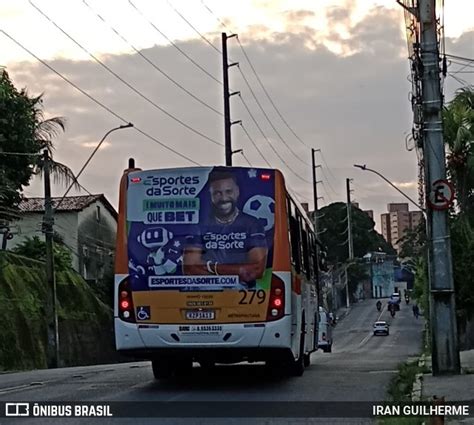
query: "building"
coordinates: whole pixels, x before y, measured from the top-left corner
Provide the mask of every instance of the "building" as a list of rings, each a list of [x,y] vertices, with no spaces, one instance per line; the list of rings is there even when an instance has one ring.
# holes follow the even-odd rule
[[[365,212],[373,221],[374,217],[374,213],[373,210],[366,210],[362,211]]]
[[[71,250],[73,268],[87,280],[96,281],[107,275],[112,274],[115,249],[115,243],[117,223],[117,213],[113,207],[107,200],[103,194],[76,196],[66,197],[54,214],[54,232],[61,237],[65,245]],[[40,236],[42,239],[42,223],[44,212],[44,198],[29,198],[22,201],[19,205],[22,219],[13,223],[20,231],[8,243],[9,250],[22,243],[26,237]],[[53,208],[59,203],[60,198],[52,198]]]
[[[399,242],[406,234],[408,230],[415,229],[420,223],[422,221],[423,215],[421,211],[409,211],[408,203],[392,203],[387,205],[387,213],[381,214],[381,222],[382,234],[386,241],[390,243],[397,251],[399,253],[401,249]]]

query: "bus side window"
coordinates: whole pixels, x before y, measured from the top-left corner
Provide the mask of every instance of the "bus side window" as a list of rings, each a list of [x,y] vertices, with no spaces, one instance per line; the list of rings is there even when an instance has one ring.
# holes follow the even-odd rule
[[[311,269],[310,265],[309,250],[309,244],[307,227],[303,220],[299,220],[302,226],[302,238],[303,268],[305,272],[307,278],[310,279],[311,275],[310,269]]]
[[[310,237],[309,239],[310,241],[309,247],[310,251],[310,262],[311,274],[311,278],[314,279],[316,278],[317,270],[317,255],[315,241],[315,237],[313,233],[309,233]]]
[[[296,212],[296,207],[288,197],[288,207],[289,229],[289,235],[291,250],[291,261],[294,266],[297,273],[300,273],[301,269],[300,264],[300,252],[299,247],[300,243],[299,230],[298,222]]]

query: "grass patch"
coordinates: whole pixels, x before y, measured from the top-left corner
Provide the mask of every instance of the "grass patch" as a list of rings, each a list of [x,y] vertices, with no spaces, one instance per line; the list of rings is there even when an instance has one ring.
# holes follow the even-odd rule
[[[422,372],[422,370],[418,365],[418,361],[402,363],[398,368],[398,372],[389,383],[387,403],[402,404],[411,402],[411,395],[416,377],[417,374]],[[421,425],[426,419],[422,417],[385,417],[378,420],[378,425]]]

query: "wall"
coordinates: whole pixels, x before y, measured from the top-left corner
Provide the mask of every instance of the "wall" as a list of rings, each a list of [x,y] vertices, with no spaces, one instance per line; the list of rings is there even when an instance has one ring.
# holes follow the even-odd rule
[[[47,332],[47,325],[45,313],[46,297],[49,288],[46,280],[44,263],[15,255],[9,252],[0,252],[0,323],[0,370],[14,370],[43,368],[47,366],[46,352]],[[122,359],[115,350],[113,328],[113,310],[99,300],[86,282],[74,270],[65,270],[56,273],[58,301],[59,331],[61,366],[70,366],[100,363],[111,363]]]
[[[65,244],[69,247],[72,253],[73,262],[72,263],[74,270],[79,271],[78,243],[77,236],[78,213],[74,211],[69,212],[57,212],[54,216],[54,231],[60,235],[63,239]],[[28,237],[38,236],[42,240],[44,240],[44,235],[41,231],[43,217],[43,213],[39,212],[32,213],[23,213],[23,219],[18,221],[12,222],[12,224],[17,226],[21,229],[21,233],[14,236],[15,237],[8,242],[7,248],[11,249],[20,244]]]
[[[375,298],[388,297],[394,292],[394,288],[396,285],[394,279],[394,270],[393,261],[389,260],[385,260],[387,261],[376,263],[372,262],[368,264],[370,274],[372,283],[372,296]]]
[[[105,207],[100,201],[93,203],[79,213],[78,224],[78,239],[79,267],[84,278],[89,281],[97,281],[113,273],[113,268],[115,249],[115,245],[117,222],[115,218]],[[100,207],[100,214],[97,213],[97,207]]]

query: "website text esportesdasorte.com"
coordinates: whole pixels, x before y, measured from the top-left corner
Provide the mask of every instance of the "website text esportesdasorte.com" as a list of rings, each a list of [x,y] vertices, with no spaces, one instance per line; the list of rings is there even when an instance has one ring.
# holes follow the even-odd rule
[[[239,282],[238,276],[200,276],[170,276],[169,277],[153,276],[149,277],[149,287],[174,287],[197,286],[236,286]]]

